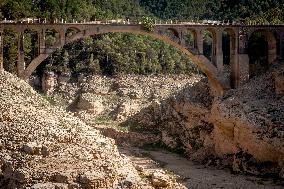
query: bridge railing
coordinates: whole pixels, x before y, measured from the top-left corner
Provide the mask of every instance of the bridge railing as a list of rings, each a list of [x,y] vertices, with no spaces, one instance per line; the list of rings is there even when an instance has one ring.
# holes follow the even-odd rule
[[[0,21],[0,23],[7,23],[28,24],[96,24],[100,25],[103,24],[124,25],[141,25],[142,21],[137,20],[123,19],[116,19],[108,20],[110,19],[102,20],[94,20],[90,21],[84,20],[80,20],[70,19],[72,20],[57,19],[49,20],[45,18],[25,18],[18,20],[8,20],[5,18],[4,20]],[[154,24],[157,25],[237,25],[235,26],[244,25],[284,25],[283,23],[274,23],[264,22],[264,23],[253,21],[230,21],[222,20],[224,21],[214,20],[154,20]]]

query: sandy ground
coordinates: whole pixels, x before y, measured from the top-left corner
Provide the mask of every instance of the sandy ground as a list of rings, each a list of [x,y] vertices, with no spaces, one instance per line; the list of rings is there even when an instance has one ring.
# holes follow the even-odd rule
[[[177,180],[185,186],[190,189],[257,189],[284,189],[284,180],[281,186],[279,180],[277,185],[272,179],[268,179],[260,178],[254,176],[242,175],[237,175],[233,174],[228,170],[219,170],[215,168],[205,166],[196,164],[180,156],[166,151],[160,150],[149,150],[134,148],[124,147],[120,148],[120,152],[129,157],[134,164],[139,167],[143,167],[144,170],[162,169],[166,171],[168,174],[175,175]]]

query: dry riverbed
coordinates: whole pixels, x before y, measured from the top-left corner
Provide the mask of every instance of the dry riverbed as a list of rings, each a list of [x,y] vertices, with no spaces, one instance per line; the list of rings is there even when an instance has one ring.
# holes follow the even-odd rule
[[[203,165],[197,164],[182,157],[176,154],[159,149],[151,150],[129,147],[121,147],[119,151],[130,158],[136,168],[142,172],[161,170],[165,171],[169,175],[176,180],[181,183],[186,187],[192,189],[237,189],[280,189],[284,187],[284,183],[279,181],[275,182],[270,178],[260,178],[253,176],[245,175],[233,174],[228,170],[219,170],[215,168]]]

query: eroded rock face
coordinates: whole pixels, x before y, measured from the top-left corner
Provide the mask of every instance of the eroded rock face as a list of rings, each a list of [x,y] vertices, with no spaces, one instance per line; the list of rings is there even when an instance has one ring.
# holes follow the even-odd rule
[[[5,72],[0,72],[0,137],[1,141],[0,156],[0,188],[27,188],[25,187],[37,188],[115,188],[123,183],[126,178],[131,178],[132,184],[129,188],[138,188],[144,184],[137,172],[128,159],[120,155],[116,147],[114,140],[102,136],[99,131],[92,128],[63,110],[52,106],[33,90],[28,84],[12,75]]]
[[[233,168],[237,171],[241,170],[255,174],[274,173],[281,175],[281,169],[283,169],[284,149],[284,134],[283,130],[284,122],[284,100],[278,95],[281,95],[279,88],[276,83],[282,78],[278,76],[271,70],[257,78],[252,79],[249,83],[236,90],[229,91],[225,96],[216,100],[213,105],[212,110],[211,122],[214,124],[214,138],[215,150],[219,157],[223,157],[229,154],[247,154],[251,156],[250,158],[241,158],[234,156]],[[256,169],[245,164],[250,161],[254,161]],[[270,165],[267,167],[261,165],[265,162]]]
[[[88,110],[94,113],[94,115],[100,115],[104,110],[105,109],[103,103],[103,99],[102,97],[95,94],[89,93],[82,93],[79,98],[77,105],[77,109],[78,108],[81,110]]]
[[[160,141],[165,145],[171,149],[191,155],[197,152],[199,155],[203,152],[206,156],[195,156],[195,160],[202,161],[212,154],[214,148],[212,131],[214,126],[210,122],[210,113],[211,103],[213,99],[209,92],[209,88],[206,81],[201,81],[192,85],[190,84],[173,96],[162,101],[154,100],[150,106],[144,109],[137,114],[129,118],[126,122],[126,124],[131,125],[133,130],[143,130],[143,131],[156,133],[160,137]]]
[[[284,116],[284,105],[283,96],[280,91],[283,83],[281,77],[284,69],[280,67],[274,68],[257,78],[252,79],[249,83],[236,90],[230,90],[222,97],[213,99],[210,93],[206,82],[200,82],[181,91],[177,94],[163,101],[153,101],[152,104],[127,120],[127,124],[132,126],[133,130],[141,130],[155,133],[159,136],[162,143],[173,150],[181,150],[187,154],[191,159],[220,166],[227,166],[231,167],[238,172],[245,172],[258,175],[267,174],[276,174],[283,178],[284,142],[284,134],[283,130]]]

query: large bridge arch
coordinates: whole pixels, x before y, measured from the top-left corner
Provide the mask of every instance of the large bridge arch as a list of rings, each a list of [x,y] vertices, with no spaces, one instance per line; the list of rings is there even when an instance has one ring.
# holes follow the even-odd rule
[[[60,48],[67,44],[86,37],[91,36],[109,33],[129,33],[139,35],[149,36],[153,38],[153,39],[157,39],[162,41],[175,47],[188,56],[192,61],[195,64],[206,74],[212,87],[213,90],[219,94],[222,94],[226,88],[223,83],[219,80],[217,68],[213,65],[202,55],[195,55],[188,50],[187,48],[182,46],[178,41],[174,41],[166,35],[161,35],[156,32],[147,32],[139,28],[135,30],[131,29],[127,30],[123,29],[106,29],[102,30],[98,29],[92,30],[83,30],[75,34],[69,38],[66,38],[64,42],[58,45],[53,48],[45,49],[45,51],[33,60],[23,72],[22,78],[26,80],[43,61],[50,55]],[[63,36],[62,32],[60,36]]]

